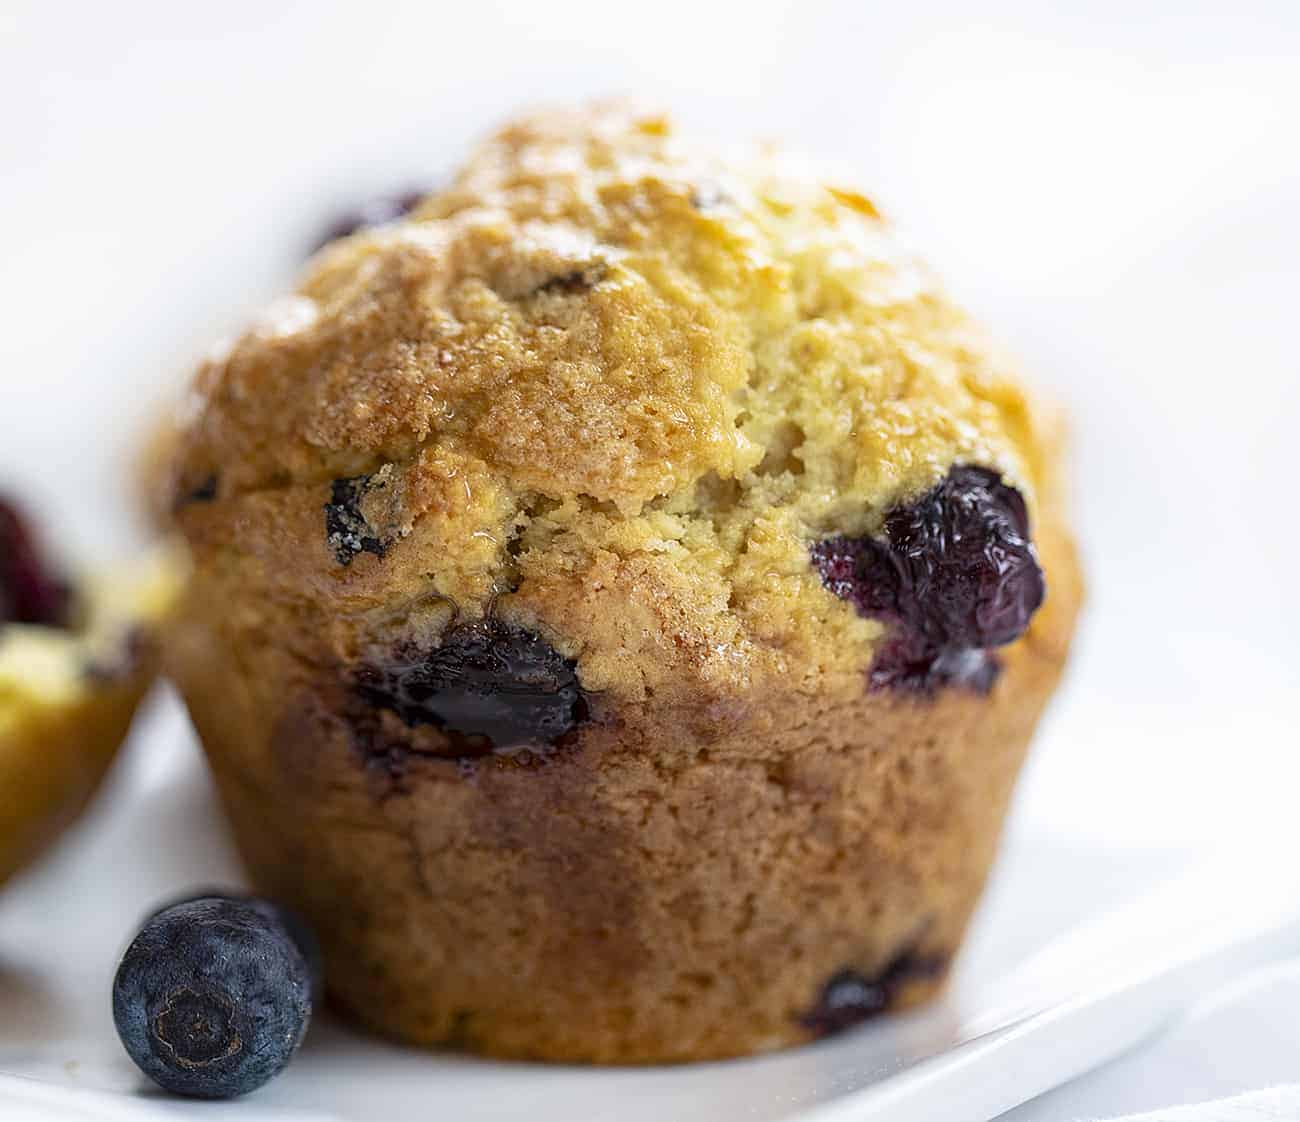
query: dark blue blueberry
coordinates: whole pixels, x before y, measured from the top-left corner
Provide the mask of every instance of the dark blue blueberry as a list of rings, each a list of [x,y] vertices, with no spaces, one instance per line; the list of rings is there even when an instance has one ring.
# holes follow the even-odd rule
[[[374,197],[354,208],[339,215],[318,240],[313,250],[319,249],[333,241],[350,235],[360,230],[393,222],[410,213],[430,192],[425,189],[413,189]]]
[[[521,746],[554,744],[588,716],[587,702],[578,682],[576,666],[534,633],[495,618],[451,628],[438,647],[428,651],[404,647],[383,663],[367,663],[355,673],[355,691],[369,705],[393,712],[411,727],[428,723],[449,733],[460,755],[474,755]]]
[[[14,504],[0,497],[0,624],[11,622],[56,627],[69,626],[73,601],[70,584],[54,571],[40,549],[27,521]]]
[[[260,912],[270,921],[282,924],[306,960],[312,979],[314,995],[319,998],[323,991],[323,955],[314,930],[297,911],[281,903],[216,887],[209,887],[190,890],[168,899],[153,910],[151,918],[180,905],[203,900],[226,900],[240,902]]]
[[[827,981],[812,1009],[799,1018],[799,1023],[818,1037],[833,1035],[886,1011],[896,1002],[900,992],[909,981],[935,978],[946,969],[946,959],[938,956],[923,956],[910,949],[896,956],[876,977],[868,978],[853,969],[840,970]]]
[[[987,652],[1022,636],[1045,594],[1045,582],[1030,536],[1025,504],[1018,491],[1005,485],[995,473],[980,467],[958,466],[922,498],[894,509],[886,516],[882,538],[833,537],[813,544],[811,558],[830,591],[854,604],[861,614],[884,621],[890,628],[870,670],[871,684],[927,691],[946,684],[960,684],[985,693],[998,675],[998,662]]]
[[[368,552],[382,558],[387,551],[389,543],[377,536],[361,511],[360,504],[365,495],[375,487],[371,476],[363,476],[335,479],[331,486],[331,501],[324,505],[326,538],[339,563],[346,566],[361,552]]]
[[[226,897],[204,897],[170,905],[150,917],[128,948],[118,968],[113,987],[113,1016],[119,1036],[131,1059],[158,1085],[173,1093],[202,1098],[229,1098],[255,1090],[281,1071],[291,1059],[305,1034],[314,1002],[312,968],[279,909],[263,901]]]

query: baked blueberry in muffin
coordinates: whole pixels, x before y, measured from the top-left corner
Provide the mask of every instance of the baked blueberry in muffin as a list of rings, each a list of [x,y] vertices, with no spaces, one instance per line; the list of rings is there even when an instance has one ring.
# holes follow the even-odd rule
[[[330,242],[365,229],[397,221],[406,215],[421,202],[426,193],[414,188],[388,194],[375,196],[339,215],[330,225],[315,247],[319,249]]]
[[[936,992],[981,890],[1027,741],[1064,663],[1081,591],[1059,481],[1059,423],[858,191],[809,177],[768,152],[721,159],[654,114],[604,106],[527,118],[491,136],[450,184],[395,221],[330,242],[309,264],[299,286],[197,375],[197,410],[175,442],[172,501],[195,571],[167,653],[208,752],[245,859],[260,889],[299,908],[319,930],[335,1001],[385,1034],[506,1056],[605,1062],[672,1061],[737,1055],[803,1042]]]
[[[75,818],[93,794],[125,736],[135,708],[153,676],[157,660],[156,627],[173,594],[175,576],[168,563],[159,558],[117,575],[89,577],[75,584],[42,547],[30,517],[10,499],[0,495],[0,883],[37,856]]]

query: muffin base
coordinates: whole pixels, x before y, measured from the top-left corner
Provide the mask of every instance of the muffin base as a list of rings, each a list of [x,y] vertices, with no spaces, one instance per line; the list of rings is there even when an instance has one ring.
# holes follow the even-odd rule
[[[752,697],[734,705],[625,712],[587,726],[555,752],[463,761],[415,754],[369,753],[326,669],[301,665],[267,647],[259,657],[288,660],[272,673],[288,690],[269,721],[264,676],[224,644],[225,629],[195,619],[174,636],[172,664],[208,752],[239,846],[257,887],[299,908],[318,927],[333,999],[366,1025],[404,1041],[465,1048],[500,1057],[607,1063],[667,1062],[732,1057],[805,1042],[819,1034],[809,1019],[828,980],[846,968],[871,981],[899,962],[922,964],[889,988],[891,1008],[923,1001],[940,988],[992,863],[1006,807],[1034,726],[1063,666],[1081,592],[1072,545],[1050,529],[1039,538],[1051,594],[1025,637],[997,653],[1003,671],[989,695],[951,687],[932,696],[868,690],[847,705],[801,696]]]

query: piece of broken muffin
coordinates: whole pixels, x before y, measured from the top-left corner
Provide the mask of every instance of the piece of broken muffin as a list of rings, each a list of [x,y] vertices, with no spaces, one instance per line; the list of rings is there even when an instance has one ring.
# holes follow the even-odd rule
[[[0,883],[8,879],[48,847],[89,802],[126,735],[138,703],[155,675],[158,661],[157,628],[176,592],[174,563],[159,555],[129,570],[73,581],[42,548],[30,519],[12,501],[0,496]]]

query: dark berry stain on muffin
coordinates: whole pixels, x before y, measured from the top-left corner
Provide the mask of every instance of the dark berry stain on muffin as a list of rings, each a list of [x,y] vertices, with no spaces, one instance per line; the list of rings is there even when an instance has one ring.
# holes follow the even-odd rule
[[[1045,594],[1044,578],[1029,533],[1027,512],[1022,496],[988,469],[959,465],[919,500],[894,509],[886,516],[883,539],[836,537],[817,542],[811,549],[813,562],[829,590],[852,603],[862,615],[884,621],[890,628],[869,672],[872,685],[927,691],[954,683],[985,693],[997,678],[998,663],[987,651],[1022,636]]]
[[[202,503],[211,502],[216,499],[218,491],[218,480],[216,474],[210,474],[192,487],[182,489],[174,504],[174,508],[178,510],[193,503]]]
[[[875,978],[868,978],[853,969],[840,970],[830,978],[824,986],[813,1008],[799,1018],[799,1023],[818,1037],[834,1035],[886,1011],[894,1005],[902,989],[911,981],[932,979],[942,974],[947,964],[946,957],[935,955],[921,955],[912,949],[897,956]]]
[[[380,538],[369,524],[361,510],[361,500],[373,488],[372,477],[365,475],[334,480],[331,489],[331,501],[324,506],[327,541],[339,563],[346,566],[361,552],[369,552],[381,558],[386,553],[389,543]]]
[[[396,221],[411,212],[430,191],[423,189],[413,189],[375,197],[350,210],[340,214],[325,231],[314,247],[313,251],[321,248],[333,241],[350,235],[360,230]]]
[[[370,705],[395,713],[408,727],[430,724],[447,733],[459,755],[472,756],[522,747],[552,745],[588,717],[587,701],[579,685],[575,665],[533,633],[495,618],[453,627],[434,650],[402,649],[384,664],[366,664],[355,674],[355,692]]]
[[[550,294],[575,295],[585,293],[600,279],[599,270],[579,269],[550,278],[533,290],[533,295]]]
[[[0,497],[0,624],[9,622],[66,628],[70,622],[72,598],[70,585],[49,566],[27,522],[14,505]]]

